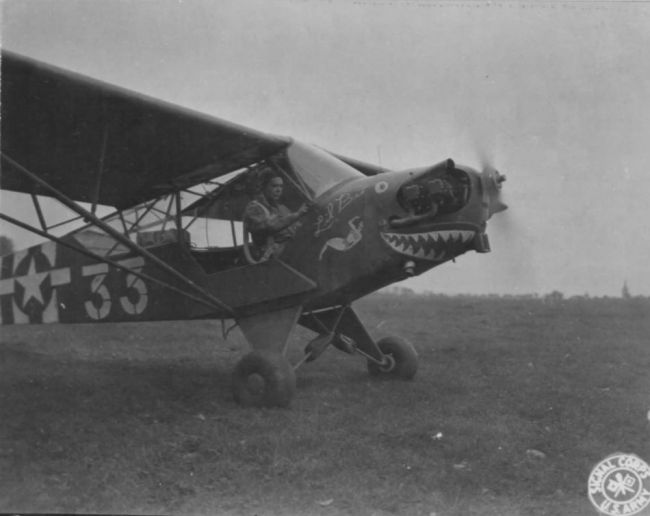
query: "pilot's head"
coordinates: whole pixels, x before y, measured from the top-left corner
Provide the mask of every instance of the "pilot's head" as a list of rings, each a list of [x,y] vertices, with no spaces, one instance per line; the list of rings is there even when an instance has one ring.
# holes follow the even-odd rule
[[[262,184],[261,182],[262,191],[266,199],[271,203],[278,203],[282,196],[284,187],[283,178],[278,174],[269,170],[268,173],[264,174],[262,178]]]

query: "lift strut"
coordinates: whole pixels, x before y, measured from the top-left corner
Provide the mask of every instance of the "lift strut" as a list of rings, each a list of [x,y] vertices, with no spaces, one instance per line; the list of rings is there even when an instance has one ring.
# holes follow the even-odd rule
[[[12,159],[4,153],[2,153],[2,159],[35,183],[41,186],[50,192],[54,198],[89,222],[99,228],[129,249],[137,254],[142,256],[154,263],[161,269],[180,281],[185,285],[193,290],[201,296],[208,300],[215,306],[223,310],[227,311],[230,316],[234,316],[234,310],[165,262],[153,254],[139,246],[87,210],[83,208],[77,203],[62,193],[45,181]],[[51,238],[51,234],[46,237]]]

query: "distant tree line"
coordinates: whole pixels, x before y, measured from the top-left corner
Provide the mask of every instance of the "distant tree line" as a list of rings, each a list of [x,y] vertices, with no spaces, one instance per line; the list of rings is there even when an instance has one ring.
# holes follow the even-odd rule
[[[417,292],[412,289],[396,285],[387,287],[379,291],[382,293],[407,297],[448,298],[466,298],[489,299],[520,300],[539,300],[549,304],[556,304],[572,300],[607,299],[650,299],[648,296],[632,296],[626,282],[623,287],[622,293],[620,297],[608,296],[590,296],[588,293],[566,297],[563,293],[557,290],[544,294],[535,293],[517,294],[450,294],[438,293],[430,291]]]

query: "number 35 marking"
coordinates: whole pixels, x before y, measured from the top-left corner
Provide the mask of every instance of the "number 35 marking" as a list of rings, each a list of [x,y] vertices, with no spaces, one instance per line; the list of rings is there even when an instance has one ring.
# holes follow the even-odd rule
[[[84,304],[88,316],[95,320],[101,320],[108,316],[111,309],[112,303],[108,289],[103,283],[108,271],[108,265],[103,263],[92,265],[82,267],[82,276],[93,276],[90,287],[91,292],[93,295],[93,299],[86,300]],[[99,301],[99,306],[96,305]]]
[[[89,317],[95,320],[105,319],[110,313],[112,306],[111,294],[104,282],[109,270],[108,264],[95,264],[82,267],[82,277],[93,276],[90,287],[91,292],[95,297],[84,302],[84,306]],[[146,283],[137,276],[129,273],[126,277],[126,287],[131,295],[124,295],[120,297],[120,305],[125,312],[130,315],[140,314],[146,309],[148,302],[148,293]],[[136,272],[140,272],[144,266],[145,260],[141,256],[117,262],[120,264]]]
[[[127,296],[121,296],[120,303],[125,312],[131,315],[141,314],[145,309],[148,303],[148,294],[146,285],[142,279],[133,274],[128,274],[126,277],[127,288],[136,294],[136,300],[134,301]],[[118,262],[136,272],[140,272],[144,265],[144,258],[139,257]]]

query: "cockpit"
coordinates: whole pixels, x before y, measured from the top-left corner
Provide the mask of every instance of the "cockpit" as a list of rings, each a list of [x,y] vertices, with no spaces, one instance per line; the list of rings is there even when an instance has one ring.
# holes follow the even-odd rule
[[[271,169],[283,177],[285,186],[283,201],[292,211],[306,201],[312,201],[334,187],[355,178],[364,177],[362,173],[325,151],[310,145],[294,141],[286,149],[264,161],[256,164],[237,174],[229,181],[215,189],[184,210],[184,215],[193,215],[214,219],[242,221],[246,205],[260,190],[259,180],[264,171]]]
[[[246,232],[242,224],[247,204],[261,193],[261,180],[264,174],[271,171],[284,179],[284,189],[281,201],[290,211],[295,212],[302,204],[311,202],[333,188],[351,180],[364,177],[362,173],[322,149],[294,140],[287,148],[267,159],[235,174],[231,179],[215,188],[182,211],[184,218],[191,217],[192,222],[186,227],[193,236],[193,253],[207,270],[217,266],[216,257],[221,256],[232,266],[246,264],[241,260]],[[223,262],[218,268],[224,268]],[[201,244],[195,245],[200,240]]]

